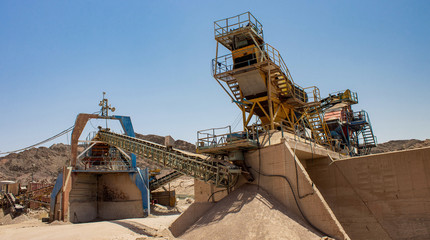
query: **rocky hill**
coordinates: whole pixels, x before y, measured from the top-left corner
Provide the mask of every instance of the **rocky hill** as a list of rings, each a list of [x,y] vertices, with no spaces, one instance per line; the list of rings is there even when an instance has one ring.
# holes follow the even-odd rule
[[[70,157],[70,146],[63,144],[55,144],[48,148],[46,147],[33,148],[19,153],[14,153],[0,158],[0,180],[17,180],[23,182],[28,182],[32,179],[39,181],[45,180],[46,181],[53,182],[61,171],[66,162]],[[424,140],[410,139],[412,140],[393,140],[385,143],[379,144],[376,148],[372,149],[372,153],[378,153],[401,150],[417,148],[430,146],[430,139]],[[182,140],[176,140],[173,147],[191,152],[195,152],[195,145]],[[164,137],[150,134],[148,135],[144,135],[136,133],[136,137],[160,144],[164,144]],[[156,166],[149,164],[142,159],[138,159],[137,163],[139,167],[146,167],[155,168]],[[164,170],[163,173],[168,172],[168,170]]]
[[[430,147],[430,139],[422,140],[413,139],[409,140],[392,140],[384,143],[378,144],[378,146],[372,149],[371,153],[380,153],[394,151],[410,149],[426,147]]]
[[[23,182],[28,182],[32,180],[32,178],[36,181],[46,180],[52,182],[55,180],[62,168],[70,157],[70,146],[63,144],[55,144],[48,148],[46,147],[33,148],[19,153],[13,153],[0,158],[0,180],[17,180]]]
[[[66,161],[70,159],[70,145],[63,144],[54,144],[48,148],[46,147],[33,148],[19,153],[13,153],[3,157],[0,157],[0,180],[13,180],[23,182],[28,182],[32,180],[37,181],[45,181],[54,182],[59,173],[65,165]],[[176,140],[174,146],[176,148],[187,151],[195,152],[195,146],[192,144],[182,140]],[[136,137],[149,141],[150,141],[160,144],[164,144],[164,137],[155,135],[144,135],[136,133]],[[137,163],[138,167],[150,167],[154,168],[155,166],[147,163],[142,159],[138,158]]]

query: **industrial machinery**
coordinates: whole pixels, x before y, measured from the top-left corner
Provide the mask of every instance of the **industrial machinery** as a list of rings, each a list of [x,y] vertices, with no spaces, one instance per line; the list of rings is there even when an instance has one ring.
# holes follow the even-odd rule
[[[328,127],[329,128],[331,137],[339,141],[341,150],[347,150],[350,155],[360,155],[369,154],[371,148],[376,146],[376,136],[374,136],[373,131],[368,114],[363,110],[355,112],[352,110],[351,105],[358,103],[357,93],[347,90],[343,91],[332,93],[326,98],[322,99],[320,107],[324,113],[324,120]]]
[[[321,99],[319,89],[315,86],[304,88],[295,83],[284,61],[278,51],[264,41],[262,24],[249,12],[234,17],[216,21],[214,31],[217,44],[216,56],[212,63],[213,76],[242,112],[243,131],[233,133],[230,128],[209,129],[198,132],[198,152],[206,155],[191,153],[172,148],[171,144],[162,145],[136,138],[129,116],[108,116],[109,110],[114,111],[105,98],[100,102],[101,114],[78,114],[72,135],[72,159],[69,168],[65,169],[53,192],[54,197],[63,189],[62,215],[67,214],[67,208],[64,202],[71,188],[70,173],[97,173],[129,173],[142,193],[142,199],[147,198],[150,192],[183,175],[231,190],[241,174],[249,181],[253,181],[253,176],[247,168],[243,152],[260,147],[260,136],[278,131],[288,131],[295,134],[306,133],[303,137],[332,150],[352,155],[366,154],[376,143],[367,113],[363,111],[353,112],[350,106],[358,102],[357,94],[348,90],[329,95],[327,98]],[[85,141],[85,150],[78,155],[78,140],[87,122],[90,118],[113,119],[120,121],[125,134],[114,133],[107,128],[99,128],[98,132]],[[136,167],[136,156],[140,156],[150,163],[173,170],[170,174],[157,178],[154,173],[150,178],[147,169],[144,173]],[[229,50],[230,54],[218,56],[220,44]],[[143,208],[149,210],[145,199]],[[259,121],[251,124],[253,117]],[[57,202],[51,196],[51,204]]]
[[[237,182],[241,171],[239,167],[225,160],[208,157],[204,155],[186,152],[173,148],[170,139],[169,144],[162,145],[136,138],[130,117],[124,116],[108,115],[109,110],[113,111],[104,96],[100,103],[101,109],[100,114],[79,114],[76,119],[72,134],[71,149],[71,157],[70,165],[64,168],[63,172],[58,177],[52,191],[50,205],[51,205],[50,220],[61,219],[75,222],[90,221],[96,218],[109,219],[127,217],[141,217],[142,213],[134,211],[112,212],[110,205],[117,204],[129,205],[128,209],[139,208],[149,215],[149,205],[150,193],[182,175],[186,175],[202,181],[211,183],[219,187],[224,187],[229,190]],[[78,140],[89,119],[119,120],[125,134],[114,133],[108,128],[99,127],[99,131],[93,135],[89,135],[86,140]],[[172,170],[172,172],[159,178],[156,177],[158,170],[153,170],[150,175],[148,168],[141,170],[136,166],[136,156],[140,156],[150,163]],[[129,198],[136,198],[136,188],[130,187],[130,182],[135,184],[141,196],[138,200]],[[92,207],[90,212],[83,211],[79,204],[84,204]],[[84,151],[78,152],[78,147],[83,147]],[[84,145],[77,145],[80,141]],[[135,204],[141,201],[140,206]],[[117,181],[121,178],[121,183]]]
[[[108,218],[115,218],[130,215],[119,213],[116,215],[109,212],[110,207],[105,207],[107,202],[111,204],[130,201],[130,196],[140,195],[139,206],[132,205],[141,209],[142,212],[132,216],[142,216],[149,213],[149,182],[148,169],[141,169],[136,166],[136,155],[132,153],[128,153],[119,148],[101,141],[93,137],[89,137],[85,140],[81,142],[79,139],[87,123],[91,119],[98,119],[115,120],[119,121],[125,134],[131,137],[135,137],[135,133],[131,121],[130,117],[126,116],[109,115],[109,111],[115,111],[115,109],[109,105],[104,92],[103,98],[99,105],[101,107],[100,114],[79,114],[76,119],[71,138],[71,160],[58,177],[51,193],[50,210],[50,220],[66,220],[75,222],[88,221],[101,217]],[[138,189],[133,188],[120,194],[115,193],[122,186],[117,186],[117,179],[123,177],[122,182],[129,182],[135,185]],[[95,206],[90,213],[83,211],[77,206],[76,202],[84,203],[89,205]],[[90,181],[94,182],[81,189],[80,182],[88,182]],[[109,131],[108,127],[104,128],[99,127],[100,131]],[[78,147],[84,147],[84,150],[78,154]],[[81,196],[89,196],[89,198],[81,199]],[[83,145],[77,145],[80,141]],[[132,192],[138,190],[138,194]],[[93,188],[98,186],[102,189]],[[99,191],[102,195],[97,195]],[[83,181],[79,179],[87,179]]]
[[[239,15],[214,22],[214,33],[217,44],[216,51],[216,57],[212,61],[212,72],[215,79],[242,112],[243,130],[241,134],[249,145],[253,143],[249,137],[258,134],[258,131],[270,131],[284,129],[293,133],[303,132],[310,133],[306,137],[318,144],[339,152],[343,152],[352,155],[357,155],[369,153],[370,148],[376,146],[376,139],[373,134],[368,114],[362,111],[356,113],[352,112],[350,105],[358,102],[357,95],[349,90],[330,95],[326,98],[321,99],[319,89],[315,86],[303,88],[295,83],[279,51],[264,41],[262,25],[251,13],[247,12]],[[218,154],[221,146],[224,149],[238,143],[231,138],[222,145],[212,143],[214,139],[223,139],[222,135],[207,134],[206,138],[199,135],[206,130],[198,132],[198,148],[199,152]],[[220,44],[232,53],[222,56],[218,55]],[[254,115],[259,121],[259,130],[255,131],[256,125],[249,123]],[[334,114],[340,108],[344,119]]]

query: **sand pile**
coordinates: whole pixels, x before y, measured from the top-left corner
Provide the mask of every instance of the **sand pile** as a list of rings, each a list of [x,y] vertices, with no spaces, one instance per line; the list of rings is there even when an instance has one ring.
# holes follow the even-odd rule
[[[292,213],[288,212],[286,208],[261,189],[258,190],[256,185],[244,185],[219,202],[213,207],[183,234],[180,238],[185,240],[204,239],[321,239],[321,237],[316,233],[300,218]]]
[[[11,214],[6,214],[3,209],[0,208],[0,226],[2,225],[15,224],[23,222],[29,220],[30,218],[24,214],[18,216],[14,218],[13,218]]]

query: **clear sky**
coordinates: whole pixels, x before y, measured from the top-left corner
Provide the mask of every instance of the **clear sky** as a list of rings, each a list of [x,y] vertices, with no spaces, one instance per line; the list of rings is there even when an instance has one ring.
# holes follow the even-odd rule
[[[175,138],[196,142],[196,130],[231,125],[240,112],[211,76],[211,60],[215,55],[216,44],[213,34],[213,21],[250,11],[263,23],[265,40],[280,51],[296,83],[304,87],[315,85],[319,87],[322,95],[348,88],[358,92],[360,103],[353,108],[368,110],[379,143],[394,139],[430,138],[429,120],[430,116],[430,1],[239,1],[30,1],[0,0],[0,100],[1,106],[0,131],[0,151],[7,151],[26,146],[47,138],[73,125],[76,115],[81,112],[91,113],[99,110],[98,103],[105,90],[112,105],[118,109],[114,114],[131,116],[135,131],[144,134],[171,135]],[[64,137],[58,140],[67,143]]]

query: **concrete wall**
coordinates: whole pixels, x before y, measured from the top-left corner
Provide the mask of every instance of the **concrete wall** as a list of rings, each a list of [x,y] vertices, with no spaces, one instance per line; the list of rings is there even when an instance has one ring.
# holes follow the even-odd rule
[[[313,184],[298,158],[294,158],[293,152],[287,143],[283,143],[266,147],[258,151],[251,151],[246,153],[245,156],[247,163],[253,170],[251,170],[255,178],[254,184],[257,184],[282,203],[291,211],[300,216],[306,216],[310,223],[325,233],[337,239],[347,239],[349,238],[321,195],[319,191]],[[294,197],[295,194],[298,203],[301,208],[302,212],[299,209]],[[279,175],[275,177],[262,176],[265,175]],[[300,193],[297,192],[297,185]],[[257,171],[262,173],[258,175]]]
[[[312,183],[299,159],[296,156],[297,164],[297,173],[298,181],[296,181],[296,169],[295,160],[291,149],[285,141],[281,143],[264,147],[260,151],[256,150],[245,153],[246,164],[251,167],[255,179],[254,184],[257,184],[280,202],[284,204],[289,210],[299,216],[303,216],[298,207],[288,182],[280,176],[285,176],[289,181],[294,192],[294,195],[298,196],[297,189],[297,182],[299,183],[300,197],[297,197],[298,204],[306,217],[312,224],[325,233],[337,239],[350,239],[342,227],[318,190]],[[207,202],[211,194],[222,189],[214,187],[213,185],[199,181],[195,181],[195,202]],[[220,200],[228,194],[225,191],[213,194],[216,202]],[[271,175],[279,175],[279,177],[271,177],[260,175],[256,171],[264,174]],[[246,181],[242,178],[236,186],[236,188]]]
[[[307,170],[312,179],[318,187],[344,228],[352,239],[430,239],[430,148],[386,153],[346,159],[338,160],[333,163],[329,158],[307,160]]]
[[[69,200],[69,221],[74,223],[91,221],[96,220],[104,220],[128,218],[140,217],[144,217],[141,193],[135,184],[131,179],[128,173],[105,173],[101,174],[91,173],[72,173],[72,185]]]
[[[69,194],[69,221],[74,223],[81,222],[86,222],[91,221],[97,218],[97,175],[88,173],[72,173],[72,185],[71,190]]]
[[[228,194],[225,188],[218,188],[214,185],[198,180],[194,179],[194,197],[195,202],[199,202],[203,203],[210,202],[216,202],[228,195]],[[238,184],[237,187],[241,185],[242,184]]]
[[[116,219],[129,218],[144,217],[144,213],[142,203],[142,197],[140,191],[130,177],[128,173],[111,173],[109,174],[101,174],[98,178],[98,187],[97,191],[98,195],[97,199],[98,205],[98,217],[102,219]]]

